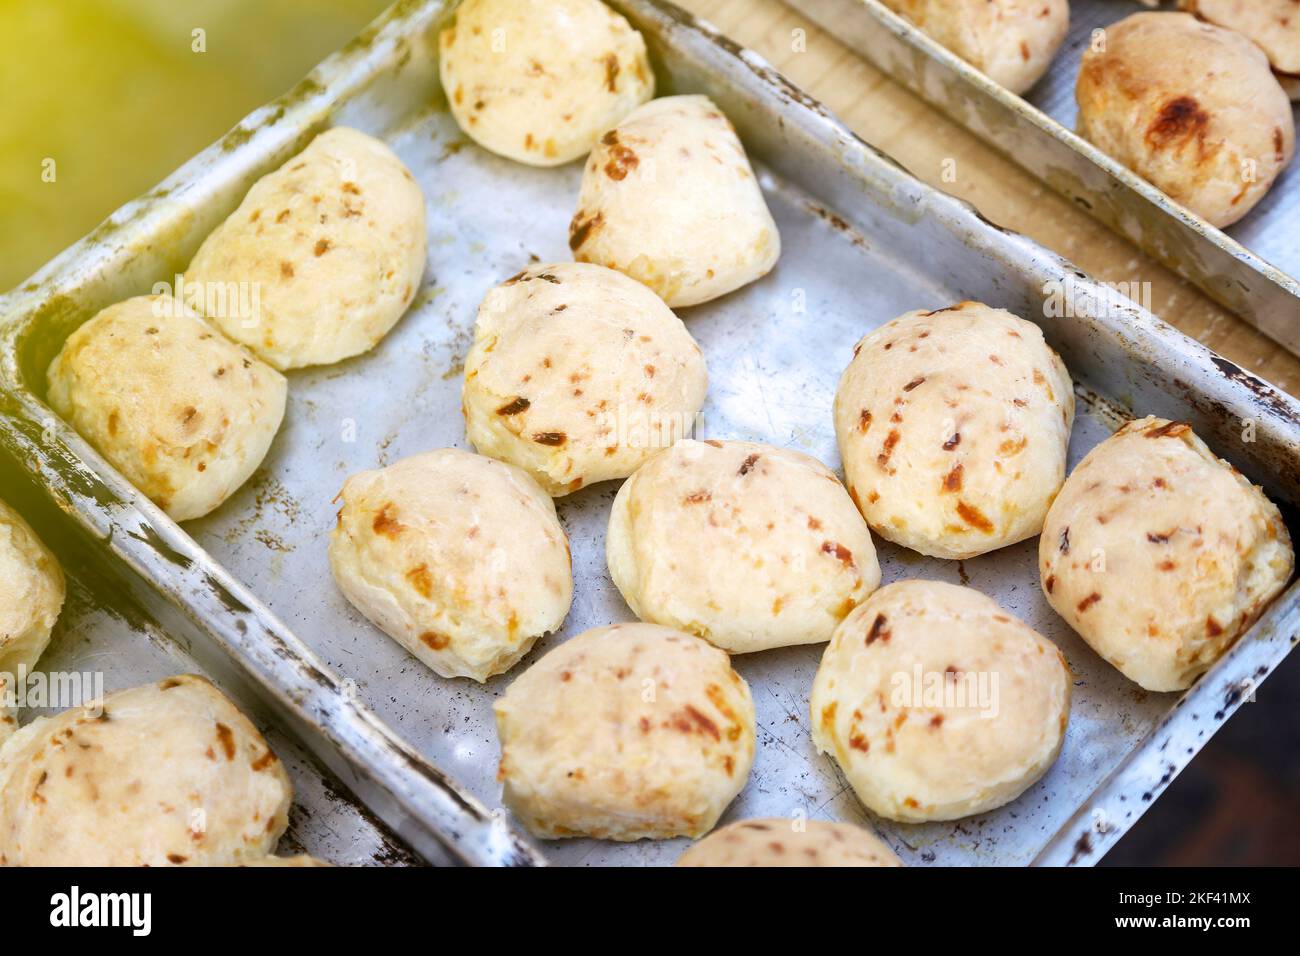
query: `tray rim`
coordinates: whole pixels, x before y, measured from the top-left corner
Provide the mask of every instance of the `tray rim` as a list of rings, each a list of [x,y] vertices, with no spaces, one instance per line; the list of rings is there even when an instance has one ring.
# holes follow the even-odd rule
[[[1197,242],[1207,242],[1289,296],[1300,310],[1300,275],[1295,276],[1263,258],[1227,233],[1181,205],[1159,189],[1029,102],[996,82],[877,0],[781,0],[793,12],[808,17],[824,30],[829,30],[809,8],[832,4],[846,8],[846,16],[866,15],[909,47],[943,66],[978,95],[987,98],[1011,116],[1106,174],[1114,184],[1126,189],[1167,217],[1171,225],[1189,232]],[[1045,181],[1016,155],[1005,151],[988,136],[952,115],[947,104],[938,101],[904,80],[846,40],[836,37],[846,48],[930,104],[1062,196],[1077,204],[1086,200],[1085,210],[1110,230],[1141,248],[1139,241],[1098,215],[1091,197]],[[1256,317],[1240,314],[1237,306],[1222,300],[1208,278],[1190,275],[1181,268],[1144,249],[1148,255],[1200,289],[1204,293],[1290,353],[1300,355],[1300,341],[1288,344]]]
[[[176,553],[198,563],[254,619],[299,647],[301,643],[249,590],[131,485],[30,390],[17,363],[17,339],[42,315],[51,298],[91,277],[89,268],[118,254],[99,240],[103,226],[47,263],[19,292],[0,297],[0,407],[14,415],[0,416],[0,445],[11,451],[57,505],[102,538],[113,530],[108,514],[135,519],[138,529],[155,535],[112,541],[117,558],[137,570],[153,588],[198,622],[204,608],[166,584],[161,572]],[[987,222],[970,204],[925,185],[884,154],[862,141],[823,107],[786,80],[758,55],[737,46],[708,24],[662,0],[615,0],[614,6],[636,5],[675,23],[718,48],[732,70],[756,73],[767,96],[786,100],[807,128],[836,141],[856,168],[887,176],[951,228],[960,227],[990,248],[1010,249],[1022,258],[1026,273],[1079,276],[1084,288],[1101,288],[1055,253],[1025,237]],[[1125,341],[1156,344],[1171,364],[1194,366],[1214,377],[1202,395],[1231,409],[1251,410],[1267,419],[1264,426],[1288,438],[1293,463],[1300,467],[1300,402],[1219,358],[1209,349],[1130,302],[1110,318],[1111,332]],[[240,139],[228,152],[242,157],[251,150],[250,143],[290,115],[310,127],[348,87],[342,84],[311,94],[287,109],[278,100],[252,113],[233,131],[167,177],[160,188],[186,185],[191,176],[211,176],[230,136]],[[362,33],[382,45],[398,36],[409,19],[432,19],[452,0],[402,0]],[[128,203],[106,221],[110,234],[130,222],[142,231],[159,214],[157,189]],[[1146,770],[1129,766],[1147,749],[1146,741],[1134,747],[1089,802],[1121,795]],[[1271,671],[1290,648],[1275,641],[1253,641],[1259,622],[1210,673],[1223,677],[1246,645],[1266,648],[1266,671]],[[365,44],[336,53],[308,78],[352,66],[354,80],[368,58],[382,55]],[[1300,615],[1300,584],[1293,584],[1265,617],[1285,625]],[[1057,841],[1068,843],[1067,824],[1035,862],[1094,863],[1100,852],[1059,860],[1049,853]],[[1198,704],[1211,698],[1209,674],[1182,699]],[[1168,775],[1150,788],[1156,795],[1173,777]],[[1223,709],[1222,720],[1243,702],[1239,699]],[[279,139],[288,143],[297,134],[280,129]],[[1162,728],[1185,703],[1179,703],[1161,723]],[[314,653],[304,647],[306,664],[315,661]],[[1110,831],[1111,843],[1124,831]],[[1110,845],[1099,838],[1094,850]]]

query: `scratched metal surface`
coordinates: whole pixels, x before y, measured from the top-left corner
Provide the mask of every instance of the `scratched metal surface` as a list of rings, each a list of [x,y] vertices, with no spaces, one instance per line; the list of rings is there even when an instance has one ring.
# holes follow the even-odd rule
[[[282,623],[329,672],[354,679],[361,702],[486,807],[501,805],[492,704],[521,668],[561,641],[591,626],[631,618],[603,566],[604,527],[617,483],[594,486],[557,503],[572,544],[577,589],[565,629],[545,640],[514,672],[483,685],[439,679],[362,619],[333,588],[324,551],[337,492],[347,474],[430,448],[466,444],[459,408],[462,368],[477,305],[486,290],[533,259],[569,259],[566,238],[581,168],[531,169],[489,155],[461,137],[436,86],[434,37],[449,4],[401,5],[388,26],[403,41],[377,52],[347,88],[322,84],[318,109],[266,111],[228,150],[233,169],[199,166],[190,171],[196,198],[169,231],[147,220],[160,198],[123,217],[123,227],[98,240],[114,248],[130,236],[125,270],[78,277],[83,248],[42,274],[11,311],[32,338],[23,387],[40,391],[39,368],[63,336],[97,308],[166,274],[238,200],[251,180],[290,156],[311,128],[346,122],[386,139],[426,190],[430,244],[425,285],[408,315],[373,353],[334,367],[292,373],[286,423],[254,481],[210,517],[186,525],[197,561],[247,585],[248,620]],[[974,297],[1039,321],[1076,376],[1080,403],[1070,454],[1074,463],[1132,410],[1188,419],[1211,444],[1287,504],[1300,500],[1300,413],[1297,405],[1126,301],[1114,301],[1097,317],[1061,319],[1044,315],[1044,282],[1070,280],[1085,292],[1098,289],[1068,264],[1030,241],[985,223],[970,208],[923,185],[868,147],[765,64],[671,6],[651,0],[619,0],[616,5],[647,35],[662,93],[707,91],[737,123],[785,240],[782,260],[770,276],[720,301],[681,311],[710,364],[710,391],[699,433],[796,447],[839,467],[829,412],[835,384],[859,336],[903,311]],[[1060,645],[1076,675],[1072,716],[1062,757],[1043,780],[1006,808],[956,823],[904,826],[868,818],[830,759],[813,753],[806,702],[821,647],[786,649],[734,658],[754,693],[759,723],[759,753],[748,785],[723,819],[791,814],[875,824],[908,864],[1092,863],[1113,843],[1241,701],[1244,682],[1261,680],[1290,648],[1297,610],[1294,590],[1213,672],[1183,697],[1143,693],[1103,663],[1051,612],[1038,590],[1033,541],[965,563],[930,560],[878,541],[886,582],[909,576],[964,582],[989,594]],[[552,862],[576,865],[659,865],[673,862],[685,840],[620,844],[575,839],[543,846]],[[149,542],[132,538],[111,544],[202,622],[212,615],[199,593],[172,588],[172,577],[150,559]],[[37,307],[53,283],[75,304],[54,314]],[[73,435],[67,444],[96,475],[113,473]],[[157,530],[173,532],[167,519],[132,499]],[[61,467],[40,472],[54,491],[66,493]],[[18,412],[41,412],[36,395],[25,393]],[[1241,443],[1241,423],[1248,418],[1256,441]],[[36,437],[21,447],[39,458]]]
[[[1162,193],[1074,134],[1077,111],[1074,90],[1081,55],[1095,31],[1148,8],[1135,0],[1072,0],[1070,31],[1044,77],[1022,98],[1000,87],[873,0],[783,0],[789,7],[801,12],[1030,171],[1253,324],[1293,353],[1300,354],[1300,172],[1295,162],[1278,179],[1270,193],[1241,221],[1223,231],[1193,216]]]

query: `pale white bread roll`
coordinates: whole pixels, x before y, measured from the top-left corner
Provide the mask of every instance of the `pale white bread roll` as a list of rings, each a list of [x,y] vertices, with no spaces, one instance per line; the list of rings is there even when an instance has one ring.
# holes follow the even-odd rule
[[[882,587],[844,620],[826,649],[811,692],[812,739],[819,750],[833,756],[864,806],[883,817],[906,822],[950,820],[985,812],[1014,800],[1047,771],[1060,751],[1069,716],[1072,675],[1056,646],[975,590],[939,582],[908,580]]]
[[[187,286],[210,302],[220,288],[256,290],[256,298],[243,295],[241,308],[204,309],[209,319],[230,338],[247,346],[279,370],[334,363],[370,350],[391,330],[412,302],[423,275],[426,255],[425,207],[422,191],[405,165],[384,143],[354,129],[337,127],[319,134],[302,152],[256,182],[235,211],[203,242],[184,276]]]
[[[100,706],[88,705],[25,725],[0,750],[0,863],[11,866],[120,866],[235,865],[259,859],[272,852],[286,827],[293,789],[284,768],[255,727],[203,677],[183,675],[107,695]]]
[[[484,148],[513,160],[537,166],[555,166],[587,155],[599,136],[653,96],[655,83],[642,37],[623,17],[597,0],[464,0],[456,10],[455,21],[440,34],[440,76],[452,113],[463,132]]]
[[[722,296],[769,273],[781,253],[779,234],[739,138],[726,116],[704,95],[682,95],[651,100],[602,137],[592,152],[585,167],[577,211],[570,225],[570,245],[576,259],[614,268],[649,286],[672,308],[694,305]]]
[[[1104,29],[1104,46],[1092,45],[1084,52],[1076,88],[1079,134],[1214,226],[1225,227],[1241,219],[1259,202],[1294,156],[1295,132],[1291,105],[1260,48],[1240,33],[1199,21],[1185,12],[1138,13]]]
[[[1070,376],[1035,324],[976,302],[963,302],[945,309],[909,312],[871,332],[859,342],[839,384],[834,405],[834,423],[849,490],[872,529],[885,538],[930,556],[957,559],[971,557],[1024,540],[1039,532],[1046,511],[1064,479],[1068,441],[1073,421],[1074,400]]]
[[[1300,98],[1300,18],[1296,0],[1180,0],[1180,7],[1203,20],[1237,32],[1249,38],[1264,51],[1279,81],[1292,99]]]
[[[607,563],[614,582],[638,618],[695,634],[733,654],[828,640],[836,625],[879,584],[881,574],[869,530],[838,479],[821,462],[800,452],[742,441],[683,440],[639,469],[620,489],[612,508],[606,542]]]
[[[48,403],[130,481],[177,522],[200,517],[217,508],[253,474],[266,455],[283,419],[288,388],[282,375],[227,339],[181,302],[165,295],[135,297],[104,309],[72,334],[48,368]]]
[[[1148,691],[1175,691],[1187,688],[1223,654],[1285,587],[1295,567],[1291,539],[1277,507],[1232,466],[1216,457],[1185,423],[1149,417],[1131,422],[1093,449],[1073,471],[1047,517],[1039,547],[1040,580],[1049,602],[1098,654]]]
[[[1024,93],[1045,73],[1069,29],[1069,0],[882,0],[885,6],[904,16],[933,39],[1001,85],[1016,93]]]
[[[626,476],[692,429],[708,388],[703,353],[682,323],[651,290],[619,273],[586,263],[534,265],[490,291],[479,308],[474,341],[466,360],[462,404],[468,438],[479,452],[524,468],[553,496],[562,496],[592,483]]]
[[[885,842],[868,830],[850,824],[774,818],[743,820],[718,829],[684,852],[674,865],[682,867],[898,867],[903,865]]]
[[[495,706],[501,753],[500,773],[506,804],[529,830],[541,838],[584,836],[623,841],[704,835],[746,783],[756,746],[754,709],[747,684],[731,667],[726,653],[693,636],[656,625],[633,623],[594,628],[561,644],[519,676]]]
[[[573,592],[569,545],[551,499],[526,473],[505,463],[449,447],[412,456],[387,467],[354,475],[344,483],[338,520],[329,542],[330,565],[340,590],[363,615],[442,677],[468,677],[481,682],[512,667],[542,634],[559,629],[568,611]]]
[[[48,644],[66,595],[65,579],[57,560],[18,513],[0,499],[0,744],[16,730],[16,709],[7,707],[7,697],[17,693],[20,670],[30,673]]]

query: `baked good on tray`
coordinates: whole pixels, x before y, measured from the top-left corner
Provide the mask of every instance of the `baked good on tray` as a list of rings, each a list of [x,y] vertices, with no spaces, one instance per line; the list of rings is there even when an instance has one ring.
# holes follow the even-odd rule
[[[516,679],[495,706],[501,752],[500,775],[506,804],[532,833],[547,838],[586,836],[623,841],[680,836],[698,837],[709,831],[746,782],[756,749],[754,708],[746,682],[732,669],[726,653],[693,636],[653,624],[633,623],[594,628],[571,638],[543,656]]]
[[[335,581],[346,598],[371,621],[442,677],[468,677],[481,682],[512,667],[542,634],[559,629],[569,609],[573,591],[569,546],[550,497],[522,469],[453,447],[411,456],[386,467],[351,476],[343,486],[337,524],[330,537],[329,558]]]
[[[1223,654],[1285,586],[1295,567],[1290,536],[1276,506],[1232,466],[1215,456],[1185,423],[1149,417],[1129,423],[1091,450],[1071,474],[1049,512],[1039,544],[1041,586],[1051,606],[1104,658],[1148,691],[1184,690]]]
[[[603,135],[587,160],[576,212],[570,224],[569,245],[576,259],[614,268],[649,286],[672,308],[694,305],[722,296],[766,275],[776,264],[780,251],[780,237],[741,142],[729,120],[713,102],[703,95],[680,95],[651,100]]]
[[[905,580],[882,587],[843,621],[825,651],[813,685],[810,707],[814,745],[835,759],[860,800],[877,815],[904,822],[957,819],[990,810],[1014,800],[1048,770],[1060,751],[1070,713],[1071,671],[1056,646],[976,590],[935,581]]]
[[[612,507],[605,544],[610,575],[631,608],[641,619],[685,630],[733,653],[828,640],[836,625],[880,583],[880,571],[869,530],[839,480],[820,461],[799,452],[751,442],[684,439],[643,466],[622,485]]]
[[[452,114],[463,131],[476,142],[493,153],[530,165],[553,166],[586,156],[601,135],[654,94],[655,79],[647,58],[645,42],[624,17],[597,0],[464,0],[439,38],[441,82]]]
[[[1065,475],[1066,453],[1075,410],[1072,383],[1064,364],[1044,340],[1039,326],[999,309],[969,301],[933,311],[912,311],[873,330],[859,342],[835,392],[834,423],[849,490],[872,529],[883,537],[927,555],[961,559],[1004,547],[1035,535]]]
[[[703,353],[681,321],[649,288],[613,270],[578,262],[533,265],[490,291],[479,308],[472,347],[466,359],[462,404],[467,434],[477,450],[525,469],[553,496],[563,496],[600,481],[626,476],[693,428],[708,386]]]
[[[1263,198],[1294,155],[1295,133],[1291,102],[1274,75],[1264,52],[1244,35],[1198,20],[1185,12],[1138,13],[1104,29],[1104,43],[1085,49],[1076,87],[1079,135],[1213,225],[1224,228],[1240,220]]]

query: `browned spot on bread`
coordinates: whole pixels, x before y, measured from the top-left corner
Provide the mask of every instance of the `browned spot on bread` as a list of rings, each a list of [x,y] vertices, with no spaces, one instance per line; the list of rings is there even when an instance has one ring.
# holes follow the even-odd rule
[[[841,544],[829,541],[824,541],[821,547],[821,552],[832,555],[838,560],[847,566],[851,566],[853,562],[853,556],[851,551]]]
[[[752,470],[759,459],[760,455],[755,453],[748,456],[741,465],[737,473],[740,476],[745,476]]]
[[[956,507],[958,515],[968,524],[985,533],[992,533],[994,527],[990,520],[977,508],[960,499]]]
[[[1215,619],[1213,615],[1208,615],[1206,621],[1206,631],[1209,636],[1214,637],[1221,635],[1224,629],[1220,623]]]
[[[823,707],[820,717],[821,723],[824,728],[829,728],[833,725],[837,709],[837,702],[833,702]]]
[[[1150,427],[1144,432],[1145,436],[1149,438],[1156,439],[1164,437],[1177,437],[1191,430],[1191,426],[1187,422],[1171,421],[1163,425]]]
[[[883,469],[887,468],[892,453],[900,438],[899,432],[895,429],[891,429],[886,438],[882,446],[882,450],[877,458],[878,466]]]
[[[230,727],[218,721],[215,726],[218,740],[227,759],[233,760],[236,750],[233,732]]]
[[[445,648],[450,644],[450,639],[447,635],[434,631],[424,631],[419,636],[419,640],[427,646],[434,650],[440,650]]]
[[[706,490],[700,490],[689,494],[684,497],[684,503],[689,504],[697,504],[706,502],[712,499],[711,493]]]
[[[507,403],[499,407],[496,411],[497,415],[512,416],[524,411],[531,406],[530,400],[524,397],[520,396]]]
[[[159,687],[160,691],[165,691],[183,685],[184,681],[180,678],[176,677],[170,677],[159,682]]]
[[[1060,533],[1058,541],[1058,550],[1063,554],[1068,554],[1070,550],[1069,527],[1065,526]]]
[[[1081,613],[1085,612],[1092,606],[1101,600],[1101,595],[1097,592],[1093,592],[1086,597],[1077,604],[1077,611]]]
[[[1167,544],[1174,532],[1161,533],[1149,532],[1146,539],[1153,544]]]
[[[904,392],[910,392],[925,382],[925,376],[918,376],[905,385],[903,389]]]
[[[720,730],[715,722],[692,705],[687,705],[682,709],[676,712],[670,717],[668,726],[683,733],[702,733],[711,737],[716,741],[721,741],[721,734]]]
[[[1009,456],[1017,454],[1024,450],[1027,445],[1027,437],[1023,436],[1017,440],[1013,440],[1009,439],[1004,441],[999,445],[998,452],[1002,455]]]
[[[869,752],[870,747],[869,742],[860,732],[854,732],[849,738],[849,746],[853,749],[866,753]]]
[[[397,520],[395,507],[391,502],[383,505],[372,521],[372,530],[376,533],[392,539],[396,539],[406,528]]]
[[[260,772],[275,764],[278,758],[272,750],[268,748],[265,753],[252,762],[251,769],[256,772]]]
[[[822,528],[822,523],[816,518],[810,515],[807,520],[807,525],[810,530],[818,530]]]
[[[959,463],[950,470],[943,480],[943,490],[946,492],[955,492],[961,490],[963,473],[963,465]]]
[[[1023,60],[1026,61],[1030,60],[1031,56],[1030,49],[1026,41],[1022,40],[1019,45],[1019,50]]]
[[[174,853],[167,853],[167,859],[171,864],[179,865],[185,863],[188,858],[182,855]]]
[[[1276,157],[1279,162],[1283,161],[1285,157],[1284,140],[1284,136],[1283,131],[1279,128],[1275,127],[1273,131],[1273,143]]]
[[[351,181],[347,181],[342,184],[341,188],[344,193],[355,195],[360,195],[361,191],[357,184]]]
[[[892,633],[887,628],[887,618],[882,613],[877,615],[865,637],[865,645],[869,646],[877,640],[888,642]]]
[[[950,451],[955,449],[960,444],[961,438],[960,432],[955,432],[952,436],[945,441],[942,446],[944,450]]]
[[[569,245],[572,251],[577,251],[590,237],[593,231],[597,230],[603,222],[603,214],[599,212],[584,218],[584,214],[580,210],[570,223],[569,234]]]
[[[1210,118],[1194,97],[1185,95],[1170,99],[1162,107],[1146,130],[1145,139],[1150,147],[1157,150],[1167,147],[1181,148],[1187,142],[1195,140],[1202,146]]]
[[[629,171],[637,167],[639,163],[639,158],[633,150],[623,144],[617,144],[609,148],[609,159],[604,167],[604,171],[609,178],[619,181],[625,179]]]
[[[431,597],[433,586],[433,579],[427,565],[423,563],[418,566],[409,570],[405,576],[412,588],[427,599]]]
[[[281,260],[279,264],[279,270],[282,278],[292,278],[295,274],[294,268],[290,262]]]
[[[1055,575],[1049,575],[1044,581],[1044,587],[1048,594],[1052,593],[1056,580]]]
[[[532,437],[534,441],[540,444],[551,446],[560,446],[566,443],[567,438],[565,434],[561,432],[540,432],[534,434]]]
[[[866,409],[862,409],[860,413],[858,426],[861,433],[866,433],[868,430],[872,421],[872,415],[870,411]]]
[[[929,720],[929,726],[936,729],[942,725],[944,721],[944,715],[940,714],[936,714]]]
[[[605,55],[603,62],[605,66],[605,81],[606,89],[610,92],[617,92],[617,78],[619,74],[620,68],[619,62],[617,56],[612,52]]]

